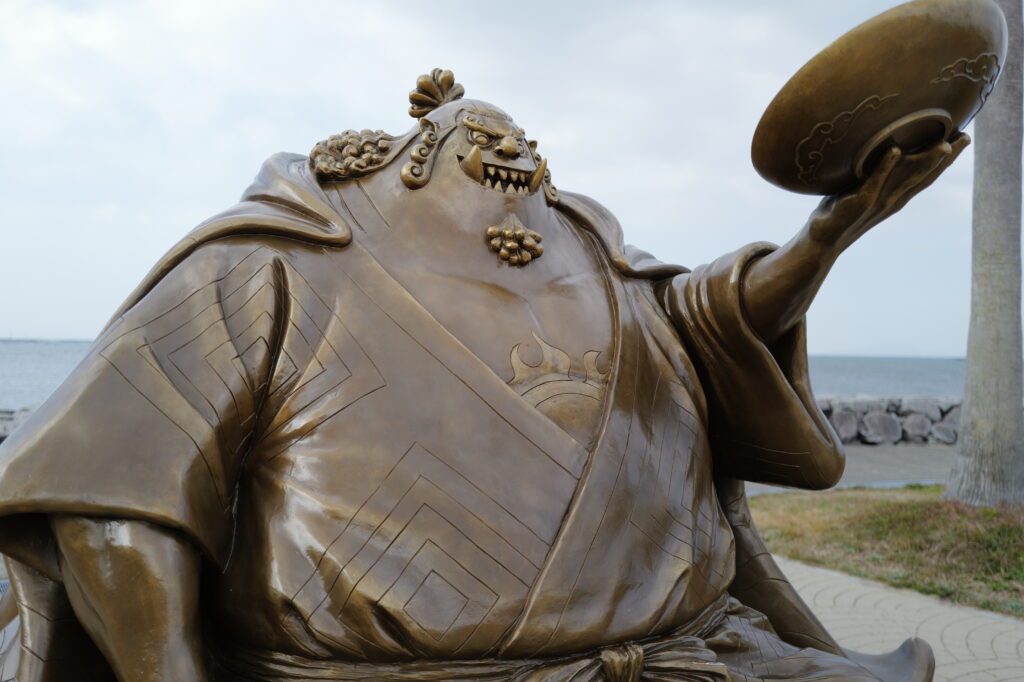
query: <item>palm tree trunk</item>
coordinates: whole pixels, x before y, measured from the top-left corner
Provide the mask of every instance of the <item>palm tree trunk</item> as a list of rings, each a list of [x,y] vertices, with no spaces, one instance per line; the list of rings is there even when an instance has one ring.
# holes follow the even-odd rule
[[[1006,15],[1009,28],[1009,51],[998,85],[975,124],[975,166],[973,210],[972,291],[964,396],[958,451],[949,476],[945,497],[977,506],[1024,502],[1024,415],[1022,381],[1021,261],[1022,141],[1022,0],[996,0]]]

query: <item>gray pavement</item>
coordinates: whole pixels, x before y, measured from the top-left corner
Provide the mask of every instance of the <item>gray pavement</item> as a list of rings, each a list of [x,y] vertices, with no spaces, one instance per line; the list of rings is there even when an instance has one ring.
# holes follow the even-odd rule
[[[846,470],[838,487],[900,487],[912,483],[932,484],[944,482],[956,450],[954,446],[898,444],[881,446],[846,445]],[[790,491],[788,489],[758,484],[747,484],[748,495]]]
[[[928,642],[935,651],[937,666],[935,680],[939,682],[988,682],[1024,680],[1024,621],[951,603],[932,597],[777,557],[779,565],[802,596],[842,646],[867,653],[883,653],[895,649],[906,637],[917,636]],[[847,446],[847,468],[839,487],[901,487],[909,483],[943,483],[955,453],[955,447],[901,444],[892,446]],[[748,494],[763,494],[787,491],[777,487],[748,484]]]
[[[777,558],[779,565],[801,595],[841,646],[866,653],[883,653],[893,650],[908,637],[916,636],[928,642],[936,654],[936,682],[987,682],[1024,680],[1024,621],[976,609],[954,605],[936,598],[784,559]]]

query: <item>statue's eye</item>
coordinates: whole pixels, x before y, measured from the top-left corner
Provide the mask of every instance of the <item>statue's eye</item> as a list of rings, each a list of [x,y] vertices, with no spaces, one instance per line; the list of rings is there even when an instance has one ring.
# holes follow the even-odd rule
[[[468,140],[475,145],[482,147],[488,147],[493,144],[498,135],[480,120],[472,116],[468,116],[462,121],[467,130]]]

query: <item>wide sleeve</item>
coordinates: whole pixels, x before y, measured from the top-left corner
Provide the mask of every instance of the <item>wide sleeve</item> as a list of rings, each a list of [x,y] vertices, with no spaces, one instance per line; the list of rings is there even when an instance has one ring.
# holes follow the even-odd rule
[[[276,356],[283,339],[282,311],[287,308],[286,272],[271,249],[245,241],[203,246],[167,274],[146,295],[110,325],[63,384],[0,448],[0,552],[20,555],[7,544],[35,542],[45,549],[45,539],[24,537],[9,531],[42,514],[69,514],[143,520],[182,531],[216,563],[223,563],[229,554],[233,527],[233,496],[242,461],[261,420],[261,407],[273,378]]]
[[[776,342],[766,345],[748,323],[741,296],[743,277],[750,264],[776,248],[769,243],[753,244],[675,278],[661,286],[662,302],[697,365],[707,393],[716,475],[806,489],[823,489],[836,484],[842,473],[845,461],[840,442],[825,417],[817,407],[811,391],[807,365],[805,326],[803,320]]]

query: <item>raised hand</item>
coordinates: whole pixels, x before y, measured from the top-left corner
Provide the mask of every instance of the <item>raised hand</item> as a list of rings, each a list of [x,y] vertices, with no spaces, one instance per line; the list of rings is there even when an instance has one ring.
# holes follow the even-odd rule
[[[942,142],[919,152],[907,154],[894,147],[885,152],[876,168],[860,186],[850,192],[824,199],[799,233],[782,247],[752,264],[744,275],[743,296],[749,322],[762,339],[769,343],[779,338],[803,317],[820,286],[839,254],[873,227],[900,210],[915,196],[934,182],[971,142],[965,133],[948,142]]]
[[[825,198],[810,217],[808,223],[809,237],[829,244],[841,252],[870,229],[902,209],[911,199],[934,182],[971,142],[969,136],[962,133],[951,141],[939,143],[917,153],[906,154],[894,146],[884,153],[876,168],[860,186],[847,193]]]

